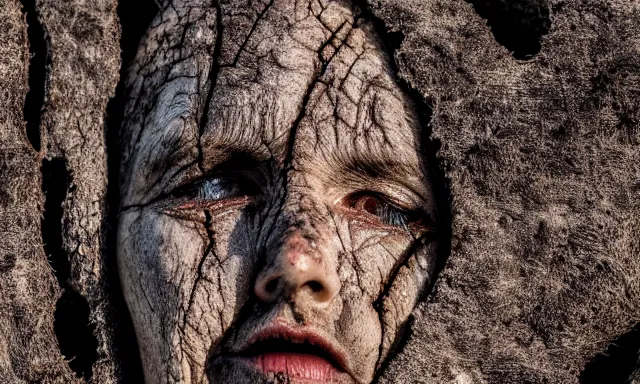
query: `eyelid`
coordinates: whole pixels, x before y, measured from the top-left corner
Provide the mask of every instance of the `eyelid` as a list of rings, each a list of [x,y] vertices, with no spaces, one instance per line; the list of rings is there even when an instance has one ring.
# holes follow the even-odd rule
[[[175,189],[170,195],[177,205],[184,206],[198,206],[235,199],[240,200],[247,200],[247,197],[252,197],[257,195],[257,185],[255,181],[239,173],[221,173],[200,178],[192,181]]]
[[[361,197],[370,196],[379,199],[381,202],[389,205],[397,210],[410,212],[417,210],[410,206],[411,204],[392,197],[385,193],[373,190],[363,190],[361,191],[357,191],[337,199],[334,201],[334,205],[340,204],[342,202],[346,199],[352,200]]]
[[[349,212],[349,216],[353,215],[360,221],[374,223],[371,219],[367,219],[367,217],[374,217],[383,224],[386,228],[395,228],[399,230],[404,228],[395,225],[386,223],[377,215],[366,213],[350,205],[349,200],[353,201],[360,197],[370,196],[379,199],[381,203],[388,205],[388,209],[394,210],[399,214],[407,217],[408,221],[404,229],[411,228],[411,224],[418,223],[425,230],[430,231],[434,230],[436,226],[436,222],[434,217],[425,207],[421,206],[409,207],[406,202],[402,202],[384,193],[368,190],[357,191],[334,201],[334,206],[339,207]],[[349,204],[344,204],[346,202]]]

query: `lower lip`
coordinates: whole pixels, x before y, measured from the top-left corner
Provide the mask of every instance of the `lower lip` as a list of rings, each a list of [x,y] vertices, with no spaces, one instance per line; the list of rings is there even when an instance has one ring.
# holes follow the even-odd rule
[[[313,355],[290,353],[265,353],[251,358],[252,363],[259,369],[265,373],[284,374],[289,377],[296,377],[301,379],[319,382],[329,382],[333,379],[335,372],[334,366],[326,360],[320,357]]]

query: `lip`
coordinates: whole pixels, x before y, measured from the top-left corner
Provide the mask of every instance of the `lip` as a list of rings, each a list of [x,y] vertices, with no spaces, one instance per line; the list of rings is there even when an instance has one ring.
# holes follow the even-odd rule
[[[265,368],[264,361],[274,360],[274,354],[267,349],[260,349],[260,346],[273,342],[281,342],[283,341],[292,345],[303,346],[309,346],[312,351],[311,353],[303,352],[285,352],[278,353],[282,359],[290,358],[295,355],[300,360],[308,359],[317,363],[320,361],[326,361],[326,365],[337,374],[341,373],[345,373],[352,376],[349,370],[348,360],[345,352],[334,342],[325,336],[307,327],[294,327],[280,323],[276,323],[265,327],[258,331],[239,346],[237,356],[253,361],[260,368]]]

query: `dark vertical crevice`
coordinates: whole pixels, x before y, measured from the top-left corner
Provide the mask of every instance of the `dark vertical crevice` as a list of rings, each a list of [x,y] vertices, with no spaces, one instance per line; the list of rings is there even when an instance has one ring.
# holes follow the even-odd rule
[[[637,323],[629,332],[625,333],[610,343],[607,350],[595,356],[585,367],[580,376],[580,384],[629,384],[633,378],[634,371],[640,366],[640,323]]]
[[[224,31],[222,9],[221,5],[216,0],[215,5],[216,11],[216,40],[211,60],[211,67],[208,76],[209,87],[207,93],[202,109],[202,114],[199,121],[198,150],[198,164],[200,171],[204,174],[205,170],[203,165],[204,159],[202,144],[202,137],[209,123],[209,116],[210,106],[217,83],[220,70],[220,64],[219,60],[222,47],[222,40]]]
[[[96,336],[94,335],[95,325],[90,323],[90,309],[87,300],[77,292],[72,289],[66,288],[57,302],[56,307],[54,325],[54,330],[57,337],[60,349],[63,355],[68,361],[70,368],[75,372],[77,377],[81,377],[88,381],[92,376],[92,368],[98,357],[97,351],[98,343]]]
[[[44,213],[41,226],[44,249],[59,285],[63,291],[62,296],[58,299],[54,316],[54,329],[62,355],[67,359],[70,367],[78,377],[89,379],[92,375],[92,367],[97,359],[97,340],[93,333],[95,326],[90,324],[89,318],[90,312],[87,300],[70,286],[69,281],[71,270],[69,256],[65,251],[63,245],[63,222],[64,212],[63,205],[66,198],[68,189],[72,181],[64,159],[55,158],[50,160],[44,159],[42,163],[42,188],[45,199],[44,206]]]
[[[436,156],[441,146],[441,141],[432,138],[432,128],[430,124],[432,116],[432,108],[420,92],[398,76],[399,68],[395,60],[395,53],[401,46],[405,37],[402,31],[393,31],[387,28],[384,22],[373,14],[366,4],[364,0],[354,0],[354,4],[360,8],[361,18],[372,23],[382,45],[389,58],[392,72],[396,75],[396,82],[408,97],[416,113],[420,128],[418,140],[419,144],[418,150],[422,153],[425,163],[425,170],[432,182],[438,211],[436,221],[436,231],[434,239],[438,242],[438,253],[434,273],[435,279],[421,294],[419,301],[424,301],[430,294],[435,281],[446,264],[451,251],[451,214],[452,210],[451,203],[450,183],[446,175],[445,164]],[[380,362],[380,366],[372,382],[377,384],[388,368],[390,362],[401,352],[411,336],[412,332],[413,318],[411,317],[399,328],[394,342],[385,361]]]
[[[38,18],[36,7],[36,0],[20,0],[23,6],[22,10],[25,15],[27,26],[27,32],[29,43],[29,50],[30,56],[28,78],[29,90],[26,96],[24,107],[24,119],[26,122],[26,131],[27,137],[32,147],[39,152],[41,148],[41,114],[45,99],[46,89],[47,44],[44,29]]]
[[[106,129],[105,137],[107,158],[108,182],[106,212],[105,220],[102,226],[102,237],[107,247],[103,251],[106,256],[106,291],[110,293],[111,314],[111,323],[113,327],[114,358],[118,364],[120,384],[136,384],[144,382],[141,363],[135,334],[130,316],[127,309],[121,289],[117,272],[116,243],[118,212],[120,205],[119,187],[120,149],[119,134],[124,115],[126,96],[125,82],[128,67],[133,60],[141,40],[159,10],[156,0],[119,0],[117,10],[122,30],[120,43],[121,57],[120,79],[116,89],[116,93],[107,106]]]
[[[516,59],[525,60],[530,59],[540,51],[542,38],[549,32],[551,25],[549,14],[549,8],[545,0],[465,0],[473,5],[478,15],[486,20],[497,42],[509,50]]]
[[[68,257],[63,248],[63,230],[62,226],[63,214],[63,205],[70,182],[70,176],[64,159],[55,158],[51,160],[43,160],[41,169],[42,173],[42,187],[45,199],[44,206],[44,215],[42,221],[42,237],[44,245],[44,249],[57,280],[62,288],[67,288],[71,267]]]

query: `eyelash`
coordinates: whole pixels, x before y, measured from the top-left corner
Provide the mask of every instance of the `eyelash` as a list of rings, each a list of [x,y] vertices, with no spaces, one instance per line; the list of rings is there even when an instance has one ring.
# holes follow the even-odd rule
[[[378,193],[372,192],[360,192],[346,197],[343,201],[343,205],[352,210],[359,211],[357,213],[375,217],[383,225],[396,227],[407,230],[426,227],[424,219],[423,221],[423,215],[419,212],[401,208],[389,201],[390,199]]]
[[[400,228],[409,231],[418,229],[425,230],[428,226],[429,221],[418,211],[401,208],[391,202],[389,198],[379,193],[370,191],[365,191],[352,194],[342,199],[340,204],[360,215],[366,216],[369,222],[373,218],[383,225]],[[185,207],[201,204],[241,198],[254,197],[258,194],[257,187],[247,180],[235,177],[228,177],[222,176],[202,180],[193,184],[174,193],[174,197],[186,200]]]
[[[221,176],[202,180],[180,189],[173,193],[173,197],[187,201],[186,206],[190,206],[194,203],[198,204],[212,202],[216,202],[224,200],[229,200],[237,198],[256,196],[255,186],[247,180],[242,180],[238,178]]]
[[[238,184],[228,183],[229,180],[222,178],[216,178],[204,180],[194,186],[195,188],[196,198],[201,201],[216,201],[235,197],[240,193]],[[227,182],[231,187],[225,188]]]

